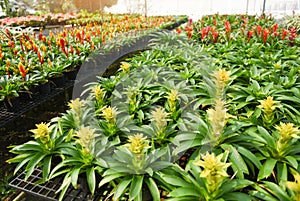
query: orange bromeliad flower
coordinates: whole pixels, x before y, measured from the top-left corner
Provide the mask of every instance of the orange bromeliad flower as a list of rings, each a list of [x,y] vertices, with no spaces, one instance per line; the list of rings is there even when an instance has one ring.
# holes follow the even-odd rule
[[[20,62],[19,61],[18,67],[20,72],[23,79],[25,79],[25,78],[28,73],[29,69],[25,69],[24,65]]]
[[[44,56],[39,53],[41,52],[38,52],[38,57],[41,64],[45,63],[44,62]]]

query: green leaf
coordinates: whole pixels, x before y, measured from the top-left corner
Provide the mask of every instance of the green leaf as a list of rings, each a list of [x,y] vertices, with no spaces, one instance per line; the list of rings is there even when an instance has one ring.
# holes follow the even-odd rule
[[[156,183],[155,182],[150,176],[149,178],[145,178],[145,182],[147,185],[150,192],[151,192],[152,198],[153,201],[160,201],[160,193]]]
[[[14,171],[14,175],[15,174],[29,161],[30,161],[32,156],[30,155],[32,154],[21,154],[23,155],[19,155],[14,158],[9,160],[10,163],[11,161],[14,162],[18,161],[19,163],[16,167]]]
[[[289,195],[282,189],[276,184],[272,182],[269,182],[265,181],[264,183],[267,188],[267,190],[277,197],[278,197],[280,201],[289,201],[291,200]]]
[[[258,176],[258,180],[262,180],[261,179],[269,177],[274,169],[275,166],[277,162],[278,161],[272,158],[268,158],[263,165],[259,172]]]
[[[224,198],[224,200],[229,201],[251,201],[254,199],[251,196],[244,193],[238,192],[231,192],[233,193],[228,193],[221,198]]]
[[[252,82],[251,86],[254,90],[255,91],[259,91],[261,87],[260,87],[259,83],[255,80],[252,79],[251,82]]]
[[[173,175],[163,175],[162,178],[164,181],[170,184],[175,186],[186,187],[190,186],[191,184],[186,181],[183,179],[177,176]]]
[[[277,177],[279,182],[277,183],[280,183],[282,181],[287,181],[288,179],[288,172],[286,163],[277,163]]]
[[[63,182],[60,187],[56,192],[57,194],[60,190],[61,192],[59,196],[59,201],[62,201],[65,194],[68,188],[71,183],[71,178],[69,174],[67,174],[64,179]]]
[[[115,179],[126,175],[125,173],[115,173],[117,174],[113,174],[106,176],[100,181],[99,186],[100,187],[109,182]]]
[[[292,156],[287,156],[285,157],[286,159],[293,168],[298,169],[298,161]]]
[[[78,168],[72,168],[72,171],[70,172],[71,176],[71,182],[74,188],[76,189],[78,184],[78,182],[77,184],[79,174],[81,169],[81,167],[76,167]]]
[[[194,188],[186,187],[181,187],[174,189],[169,195],[173,197],[180,197],[191,196],[196,197],[193,199],[201,200],[202,197],[203,199],[203,195],[200,194],[198,189]]]
[[[260,126],[258,126],[258,130],[261,135],[261,137],[262,137],[266,140],[267,144],[267,146],[274,147],[275,147],[275,139],[270,135],[266,129]]]
[[[94,167],[90,167],[92,168],[88,168],[86,171],[87,181],[89,188],[89,189],[92,194],[93,195],[94,195],[96,183],[96,177]]]
[[[130,187],[129,198],[133,200],[134,199],[135,199],[142,190],[142,187],[144,175],[134,175],[132,179],[131,185]]]
[[[35,141],[30,141],[28,142],[27,142],[24,144],[19,145],[13,148],[12,151],[32,151],[41,152],[45,151],[43,149],[43,145],[42,145]]]
[[[259,169],[260,169],[262,165],[258,159],[252,152],[247,149],[243,148],[245,147],[238,146],[237,149],[240,154],[247,158]]]
[[[132,180],[132,179],[130,176],[129,178],[127,177],[123,179],[117,186],[114,192],[114,200],[118,200],[125,192],[127,188],[127,187],[130,183]]]
[[[260,199],[258,200],[271,201],[277,201],[279,200],[275,198],[267,192],[262,190],[263,189],[259,189],[261,190],[259,191],[260,190],[254,191],[250,191],[250,195],[251,195],[255,197]],[[262,191],[264,192],[260,192],[261,191]]]
[[[229,179],[224,183],[222,185],[217,192],[219,192],[215,195],[218,197],[223,197],[223,195],[227,195],[229,193],[233,193],[231,192],[236,191],[244,188],[253,184],[253,182],[245,179],[237,179],[229,180]]]
[[[30,177],[34,170],[37,166],[40,161],[46,156],[46,154],[38,152],[39,153],[37,153],[32,157],[30,161],[27,165],[25,169],[27,171],[25,176],[25,180],[26,180]]]
[[[244,173],[249,174],[248,168],[245,162],[242,157],[236,149],[236,148],[231,145],[227,144],[220,145],[225,151],[229,149],[230,153],[229,157],[229,161],[233,164],[231,166],[238,171],[237,174],[237,176],[241,179],[245,178],[244,177]]]
[[[46,181],[47,180],[50,173],[51,166],[52,156],[50,155],[46,157],[45,157],[43,165],[43,181]]]

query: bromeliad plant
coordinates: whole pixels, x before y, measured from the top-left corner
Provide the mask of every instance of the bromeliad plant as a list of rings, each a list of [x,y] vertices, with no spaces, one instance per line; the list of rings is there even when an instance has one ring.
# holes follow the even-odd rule
[[[179,201],[198,200],[204,200],[208,201],[217,200],[251,200],[251,197],[245,193],[241,192],[240,190],[252,184],[250,180],[242,179],[228,178],[229,176],[227,172],[227,168],[232,164],[226,162],[228,156],[228,152],[222,153],[216,156],[214,153],[208,153],[208,151],[205,155],[201,155],[201,160],[198,156],[198,159],[192,160],[188,163],[185,170],[178,166],[173,166],[171,172],[164,171],[165,174],[162,174],[162,178],[170,185],[175,186],[169,195],[170,198],[166,200],[174,201],[181,200]]]
[[[33,134],[34,140],[32,140],[23,144],[11,147],[11,152],[17,155],[17,156],[7,161],[9,163],[17,163],[14,173],[16,174],[19,170],[25,167],[26,174],[24,179],[27,180],[31,175],[34,172],[35,168],[41,168],[43,171],[42,183],[49,179],[49,175],[53,167],[52,163],[55,160],[63,160],[63,153],[67,153],[72,150],[72,145],[66,140],[66,136],[62,135],[55,127],[56,126],[49,123],[41,123],[35,126],[38,128],[30,130]]]
[[[117,148],[111,158],[106,159],[110,168],[103,173],[103,178],[98,185],[101,186],[109,182],[114,186],[110,196],[113,195],[113,200],[118,200],[123,197],[127,197],[127,199],[132,200],[141,201],[150,197],[143,192],[148,191],[152,199],[156,201],[160,201],[160,195],[158,181],[160,181],[155,178],[158,177],[157,172],[161,169],[168,167],[171,163],[167,162],[168,150],[164,148],[158,149],[153,149],[153,146],[149,146],[149,141],[140,133],[128,137],[128,143]]]

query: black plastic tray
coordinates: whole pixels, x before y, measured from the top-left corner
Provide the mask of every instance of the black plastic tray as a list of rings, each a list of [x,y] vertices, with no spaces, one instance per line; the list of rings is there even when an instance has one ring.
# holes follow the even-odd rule
[[[33,173],[26,181],[24,180],[26,172],[23,172],[15,177],[9,184],[9,186],[22,191],[31,196],[29,200],[50,201],[57,201],[59,197],[59,193],[55,193],[60,187],[63,181],[63,177],[58,178],[54,179],[42,184],[36,184],[36,182],[42,179],[42,171],[39,169],[35,169]],[[75,190],[71,185],[68,189],[63,199],[65,201],[101,201],[106,199],[111,191],[111,186],[103,186],[103,188],[97,190],[94,196],[91,195],[87,189],[83,188],[79,187]],[[38,199],[32,199],[32,197],[36,197]]]

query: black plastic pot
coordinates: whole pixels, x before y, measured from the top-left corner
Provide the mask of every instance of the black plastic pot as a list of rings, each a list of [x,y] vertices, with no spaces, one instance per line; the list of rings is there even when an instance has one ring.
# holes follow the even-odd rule
[[[49,94],[51,91],[50,83],[48,82],[44,83],[41,84],[37,87],[40,94]]]
[[[9,99],[7,98],[4,99],[4,105],[7,111],[10,112],[17,112],[19,109],[20,102],[20,98],[18,97],[10,97]]]
[[[60,88],[64,86],[65,84],[65,78],[64,74],[61,75],[52,77],[50,80],[50,81],[52,85],[52,86]]]
[[[78,69],[73,69],[75,70],[71,70],[64,73],[65,77],[67,78],[65,79],[71,80],[75,80],[78,72]]]

